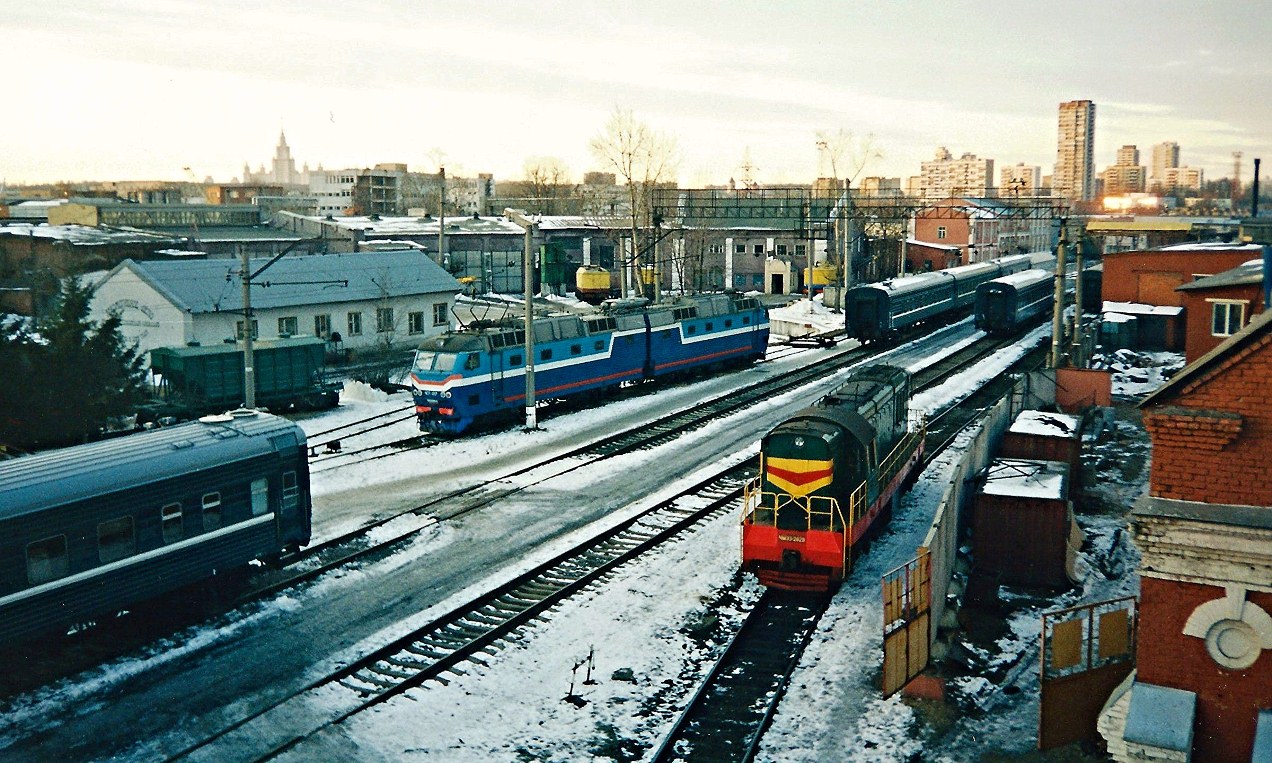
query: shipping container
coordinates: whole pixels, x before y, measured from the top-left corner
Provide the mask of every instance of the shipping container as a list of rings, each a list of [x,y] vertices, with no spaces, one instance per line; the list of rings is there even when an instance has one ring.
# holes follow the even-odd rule
[[[986,469],[983,485],[975,496],[972,519],[973,554],[976,568],[992,573],[1002,585],[1056,589],[1069,587],[1076,579],[1074,567],[1083,536],[1074,519],[1070,503],[1067,499],[1069,471],[1067,465],[1060,462],[1017,459],[997,459]]]
[[[1001,458],[1006,458],[1064,462],[1069,468],[1070,482],[1075,479],[1080,467],[1081,441],[1081,418],[1072,415],[1031,410],[1027,410],[1020,413],[1004,436],[998,454]]]

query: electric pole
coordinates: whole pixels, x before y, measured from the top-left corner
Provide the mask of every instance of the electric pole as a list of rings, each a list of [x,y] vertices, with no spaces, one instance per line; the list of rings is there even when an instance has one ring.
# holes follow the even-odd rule
[[[533,295],[534,252],[533,239],[537,231],[537,223],[518,210],[509,208],[504,210],[507,218],[524,228],[524,262],[523,279],[524,283],[525,383],[525,429],[530,430],[537,429],[537,417],[535,395],[534,366]]]

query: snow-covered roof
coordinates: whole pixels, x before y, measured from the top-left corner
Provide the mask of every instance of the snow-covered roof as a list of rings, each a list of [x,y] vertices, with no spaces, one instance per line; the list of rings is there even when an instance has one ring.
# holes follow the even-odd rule
[[[1262,259],[1254,259],[1246,262],[1235,268],[1214,275],[1203,277],[1177,287],[1177,291],[1187,291],[1239,285],[1258,284],[1264,282],[1264,271]]]
[[[1107,312],[1103,314],[1102,319],[1104,323],[1112,323],[1119,324],[1128,323],[1135,320],[1134,316],[1126,315],[1121,313]]]
[[[96,227],[70,224],[60,225],[17,223],[0,227],[0,235],[31,237],[61,241],[80,246],[84,246],[131,243],[161,243],[172,242],[176,240],[173,236],[130,228],[118,228]]]
[[[1183,308],[1178,306],[1164,306],[1133,303],[1104,301],[1102,309],[1103,313],[1117,313],[1128,315],[1177,316],[1183,313]]]
[[[369,216],[350,216],[338,217],[328,220],[323,216],[301,216],[306,219],[351,230],[359,230],[368,235],[377,236],[406,235],[437,235],[439,230],[439,219],[435,217],[393,216],[377,216],[376,220]],[[450,235],[504,234],[524,234],[524,229],[503,217],[447,216],[445,234]]]
[[[916,245],[928,248],[952,252],[962,251],[960,247],[955,245],[949,245],[933,243],[912,238],[906,238],[906,245]]]
[[[1009,429],[1011,433],[1075,439],[1080,435],[1080,420],[1077,416],[1033,410],[1026,410],[1019,414]]]
[[[252,306],[260,309],[327,303],[374,300],[392,297],[432,294],[453,294],[462,291],[458,281],[418,249],[400,251],[297,255],[280,259],[253,280]],[[110,272],[108,279],[124,268],[132,271],[181,309],[194,313],[242,311],[240,263],[237,259],[182,260],[178,261],[136,261],[129,259],[122,262]],[[257,259],[248,263],[254,273],[267,264],[268,259]]]
[[[1247,250],[1253,252],[1261,252],[1261,246],[1257,244],[1234,242],[1187,242],[1163,246],[1151,251],[1238,251]]]
[[[991,495],[1048,499],[1061,499],[1065,497],[1069,469],[1067,464],[1060,462],[1019,459],[996,459],[987,469],[985,483],[980,492]]]

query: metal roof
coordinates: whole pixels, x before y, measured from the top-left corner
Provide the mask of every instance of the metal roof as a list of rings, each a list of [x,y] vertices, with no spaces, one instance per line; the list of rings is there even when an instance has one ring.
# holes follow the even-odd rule
[[[297,425],[276,416],[253,412],[240,416],[221,416],[93,443],[54,450],[0,462],[0,493],[6,498],[0,505],[0,521],[70,502],[180,476],[212,465],[230,463],[275,451],[270,438],[290,435],[298,446],[305,442],[305,434]]]
[[[1175,288],[1178,291],[1188,291],[1239,285],[1260,284],[1264,282],[1263,260],[1251,260],[1233,269],[1210,276],[1203,277]]]
[[[261,309],[328,303],[375,300],[391,297],[459,293],[463,288],[454,278],[424,253],[411,249],[406,250],[332,254],[312,254],[283,257],[254,279],[251,301],[254,308]],[[128,259],[116,266],[103,280],[107,280],[126,267],[181,309],[194,313],[242,311],[240,264],[238,259],[139,261]],[[254,273],[267,264],[268,259],[253,259],[248,265]]]

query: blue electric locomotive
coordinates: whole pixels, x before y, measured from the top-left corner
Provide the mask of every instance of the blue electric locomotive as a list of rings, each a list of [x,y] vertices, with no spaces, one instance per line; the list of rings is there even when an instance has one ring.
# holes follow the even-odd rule
[[[542,317],[534,320],[534,375],[537,400],[564,399],[613,391],[626,382],[643,381],[751,363],[764,357],[770,328],[766,311],[756,298],[732,294],[684,296],[666,304],[648,305],[646,300],[610,300],[596,314]],[[411,377],[418,421],[422,431],[458,435],[477,425],[514,418],[525,409],[525,324],[517,324],[475,325],[425,340],[417,351]]]
[[[1033,255],[1009,256],[985,262],[891,279],[883,282],[860,285],[847,290],[846,308],[849,335],[864,341],[894,338],[899,331],[920,322],[936,318],[973,305],[977,286],[998,277],[1028,269]]]
[[[974,316],[974,326],[992,336],[1007,336],[1012,335],[1051,311],[1054,300],[1054,273],[1041,269],[1032,269],[1000,277],[977,287]]]
[[[311,506],[304,431],[289,421],[254,411],[238,411],[185,424],[0,462],[0,642],[22,639],[101,616],[262,557],[308,544],[311,531]]]

